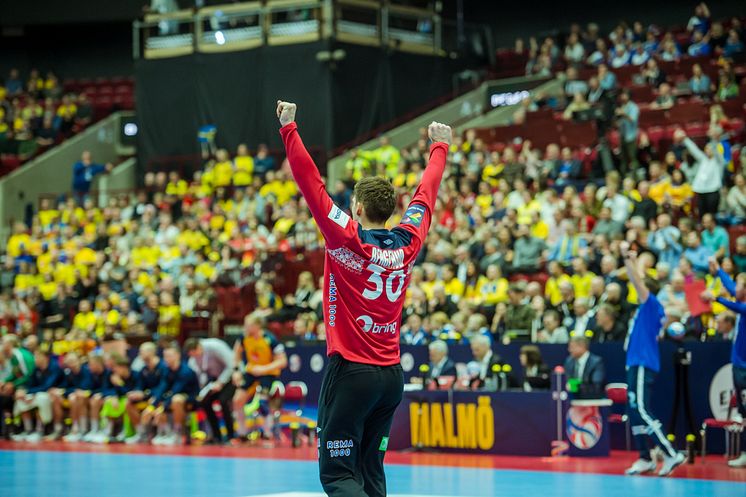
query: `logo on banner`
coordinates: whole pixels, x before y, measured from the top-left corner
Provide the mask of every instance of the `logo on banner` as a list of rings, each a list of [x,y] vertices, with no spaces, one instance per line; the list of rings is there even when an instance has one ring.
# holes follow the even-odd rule
[[[732,369],[732,364],[726,364],[719,369],[711,381],[709,392],[709,401],[711,410],[715,419],[722,420],[728,419],[728,414],[732,393],[734,387]]]
[[[587,450],[595,446],[601,438],[603,427],[602,421],[598,407],[576,407],[569,408],[567,415],[566,429],[569,440],[576,448]]]
[[[495,443],[495,430],[494,413],[489,396],[479,396],[475,401],[457,404],[434,402],[427,402],[423,403],[411,402],[409,406],[411,443],[413,447],[455,448],[479,450],[486,451],[492,449]]]

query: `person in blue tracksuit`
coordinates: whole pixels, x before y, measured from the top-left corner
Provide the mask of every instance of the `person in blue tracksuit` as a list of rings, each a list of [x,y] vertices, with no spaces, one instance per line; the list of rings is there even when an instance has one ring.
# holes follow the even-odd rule
[[[87,365],[81,363],[80,356],[74,352],[69,352],[64,359],[64,383],[62,387],[49,392],[52,398],[55,423],[63,421],[63,400],[68,400],[72,424],[70,433],[62,438],[67,442],[79,442],[86,429],[81,423],[89,399],[92,386],[92,375]]]
[[[649,409],[655,378],[660,369],[660,354],[658,340],[666,320],[665,310],[654,294],[649,291],[641,275],[636,253],[629,250],[629,245],[624,241],[620,247],[630,281],[637,291],[640,304],[632,323],[626,342],[627,357],[626,362],[628,390],[628,414],[631,420],[632,432],[641,457],[625,473],[631,475],[656,471],[657,463],[652,460],[648,443],[650,439],[664,451],[664,460],[658,476],[666,476],[686,460],[684,454],[676,451],[666,437],[661,427],[661,422],[652,416]]]
[[[104,398],[103,391],[113,371],[106,367],[103,355],[98,354],[91,354],[88,358],[88,366],[91,377],[91,386],[90,393],[87,404],[87,411],[83,410],[81,421],[82,427],[89,426],[90,430],[83,437],[83,441],[88,442],[93,442],[105,434],[100,429],[100,413],[104,404]]]
[[[184,423],[187,411],[196,404],[196,398],[199,392],[199,382],[196,374],[182,358],[181,349],[175,344],[171,344],[163,350],[163,359],[167,368],[166,373],[161,379],[160,384],[151,393],[149,405],[143,413],[138,432],[140,439],[146,439],[148,427],[154,421],[158,429],[157,435],[151,442],[155,445],[179,445],[182,440]],[[168,429],[168,413],[172,414],[173,422],[173,432]]]
[[[734,385],[736,392],[740,414],[746,419],[746,274],[740,274],[737,278],[737,283],[732,280],[729,275],[720,268],[716,258],[711,258],[710,263],[710,271],[720,279],[726,291],[736,299],[735,301],[720,297],[715,298],[712,294],[705,294],[706,298],[716,301],[737,314],[737,324],[734,332],[731,359]],[[729,466],[736,468],[746,468],[746,450],[737,458],[728,462]],[[744,446],[746,448],[746,430],[742,434]]]
[[[156,390],[161,383],[162,379],[168,374],[168,369],[164,362],[157,354],[157,347],[155,343],[151,342],[145,342],[139,346],[139,357],[145,366],[137,373],[137,384],[135,389],[127,394],[127,413],[133,426],[139,426],[141,419],[141,414],[143,410],[147,408],[152,397],[152,393]],[[124,441],[129,444],[137,443],[141,441],[139,435],[135,434]]]

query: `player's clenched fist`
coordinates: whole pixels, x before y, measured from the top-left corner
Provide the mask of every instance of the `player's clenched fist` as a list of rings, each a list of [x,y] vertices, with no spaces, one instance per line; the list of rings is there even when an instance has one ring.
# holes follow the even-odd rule
[[[444,142],[450,145],[452,138],[452,131],[450,127],[444,124],[433,122],[428,126],[428,135],[430,139],[434,142]]]
[[[277,111],[276,109],[277,116],[282,126],[284,126],[294,121],[297,108],[296,104],[282,101],[278,99],[277,104]]]

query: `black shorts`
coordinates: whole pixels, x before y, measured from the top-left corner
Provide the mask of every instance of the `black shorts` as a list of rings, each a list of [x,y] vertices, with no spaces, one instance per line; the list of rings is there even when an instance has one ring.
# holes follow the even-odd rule
[[[733,371],[733,378],[737,399],[740,414],[746,419],[746,368],[739,368],[734,366],[732,369]]]
[[[272,386],[275,381],[279,381],[279,377],[270,375],[257,377],[245,372],[243,374],[244,384],[243,389],[248,390],[256,382],[258,382],[264,392],[269,392]]]
[[[318,439],[320,478],[326,494],[331,497],[343,497],[363,495],[370,497],[383,497],[387,494],[383,462],[388,443],[388,438],[395,410],[401,401],[403,393],[403,372],[400,365],[380,366],[349,362],[336,353],[330,357],[324,377],[319,401],[318,428]]]

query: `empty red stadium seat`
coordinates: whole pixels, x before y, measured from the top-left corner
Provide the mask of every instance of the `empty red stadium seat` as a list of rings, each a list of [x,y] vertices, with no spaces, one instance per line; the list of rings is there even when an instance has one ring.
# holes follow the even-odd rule
[[[688,123],[705,121],[708,117],[709,110],[700,102],[690,102],[692,101],[678,103],[668,111],[669,113],[669,118],[672,123],[678,123],[683,124]]]
[[[654,99],[654,95],[652,87],[648,85],[634,85],[629,87],[631,99],[638,103],[651,103]]]
[[[587,147],[593,145],[597,139],[597,135],[594,123],[590,122],[585,122],[581,123],[565,123],[560,126],[560,136],[562,145],[574,148]]]
[[[113,86],[109,85],[98,86],[98,94],[101,95],[110,95],[114,93],[114,90]]]
[[[652,109],[648,108],[646,109],[641,109],[639,119],[639,125],[643,127],[652,126],[663,126],[669,123],[667,114],[665,109]]]
[[[665,134],[665,129],[661,126],[653,126],[647,129],[648,137],[652,145],[656,148],[658,148],[659,142],[664,138]]]

